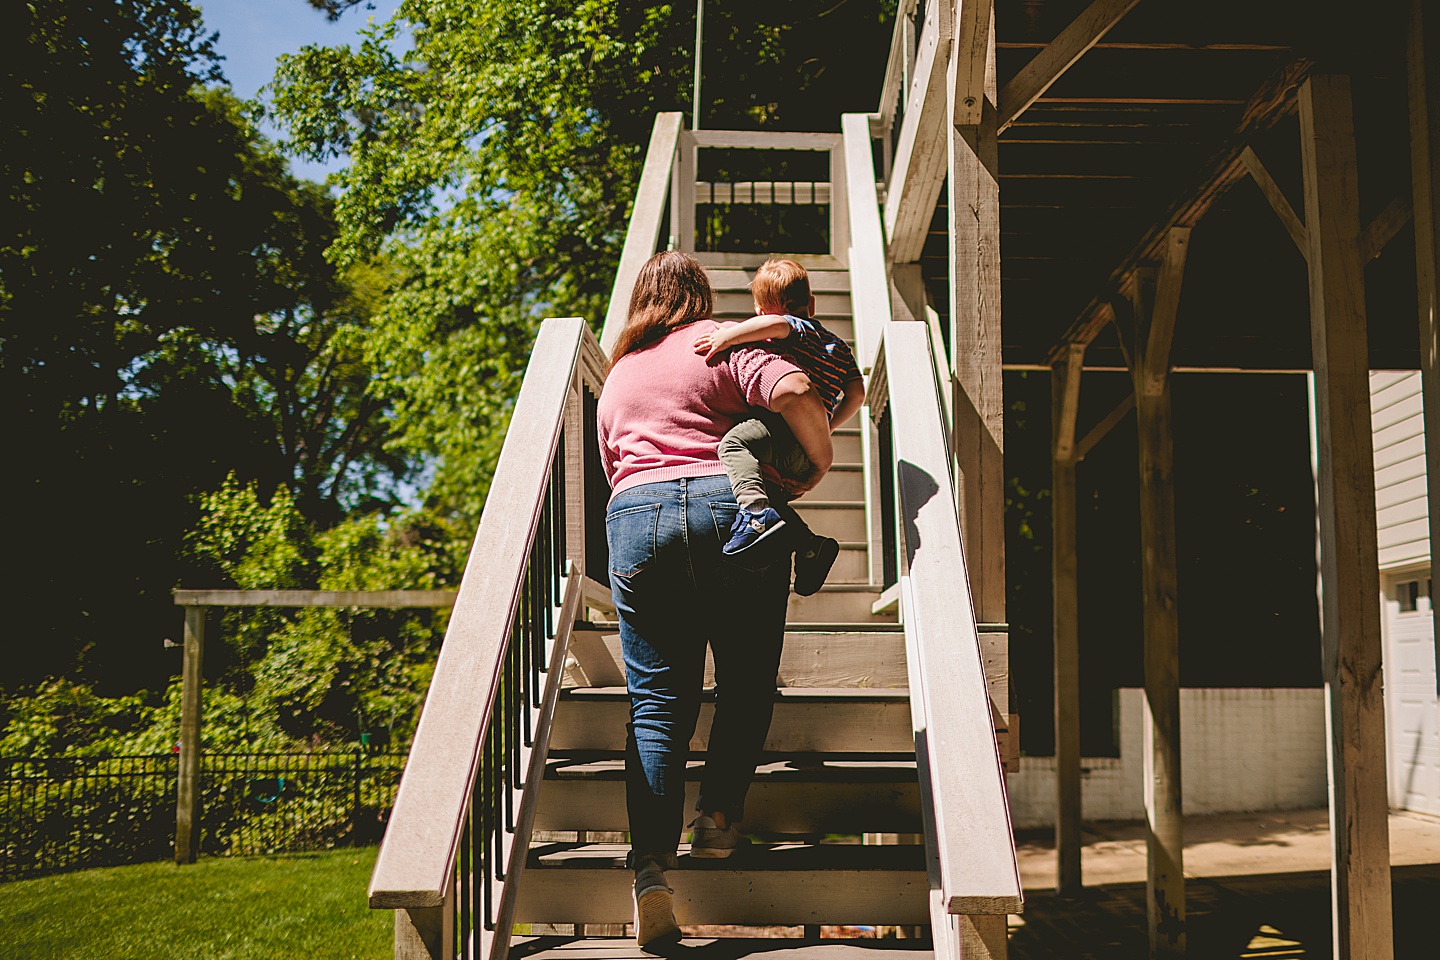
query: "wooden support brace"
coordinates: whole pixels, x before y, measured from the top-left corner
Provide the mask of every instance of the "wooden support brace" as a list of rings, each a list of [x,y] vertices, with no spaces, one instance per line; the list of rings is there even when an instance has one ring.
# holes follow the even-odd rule
[[[1135,408],[1135,396],[1133,391],[1083,437],[1076,445],[1074,458],[1077,462],[1083,460],[1096,445]]]
[[[1075,63],[1103,37],[1140,0],[1095,0],[1012,78],[1000,92],[998,103],[998,130],[1003,132]]]
[[[1376,258],[1412,217],[1412,207],[1410,198],[1398,195],[1389,202],[1361,232],[1359,240],[1360,255],[1362,263],[1367,263]]]
[[[1305,255],[1308,249],[1305,226],[1276,182],[1251,146],[1246,146],[1241,153],[1241,160],[1246,169],[1285,228],[1298,249]]]

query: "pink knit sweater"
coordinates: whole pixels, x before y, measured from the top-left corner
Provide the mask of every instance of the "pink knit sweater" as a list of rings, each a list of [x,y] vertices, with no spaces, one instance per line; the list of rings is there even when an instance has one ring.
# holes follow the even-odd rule
[[[781,355],[759,347],[735,347],[707,362],[692,349],[697,334],[720,326],[711,319],[684,325],[657,343],[627,354],[616,363],[607,378],[598,406],[599,442],[603,463],[614,494],[640,484],[724,474],[724,469],[717,456],[718,443],[735,424],[751,416],[751,407],[769,408],[771,391],[781,378],[802,369]]]

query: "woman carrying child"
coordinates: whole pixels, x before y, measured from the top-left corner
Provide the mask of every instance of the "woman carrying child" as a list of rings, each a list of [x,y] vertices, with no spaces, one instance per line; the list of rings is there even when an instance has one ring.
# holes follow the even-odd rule
[[[602,459],[613,490],[606,517],[612,592],[617,609],[631,705],[626,772],[638,943],[648,948],[679,939],[665,868],[674,866],[683,817],[685,765],[700,706],[707,643],[715,660],[716,702],[690,855],[725,857],[744,841],[736,827],[771,720],[789,589],[789,554],[780,554],[768,566],[733,564],[722,555],[739,507],[716,451],[723,436],[757,407],[781,416],[812,466],[811,475],[788,486],[796,494],[812,488],[833,462],[827,410],[807,373],[784,356],[759,346],[739,346],[709,364],[693,350],[694,334],[719,329],[712,319],[713,294],[702,266],[682,252],[662,252],[641,269],[599,404],[599,436]]]

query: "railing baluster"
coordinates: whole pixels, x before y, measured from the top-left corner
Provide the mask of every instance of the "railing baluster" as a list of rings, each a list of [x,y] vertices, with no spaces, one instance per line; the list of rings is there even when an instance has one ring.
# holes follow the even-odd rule
[[[459,935],[457,939],[460,955],[467,960],[472,956],[469,946],[469,933],[473,926],[471,888],[473,845],[473,818],[467,815],[459,851],[458,876],[456,896],[457,930]]]

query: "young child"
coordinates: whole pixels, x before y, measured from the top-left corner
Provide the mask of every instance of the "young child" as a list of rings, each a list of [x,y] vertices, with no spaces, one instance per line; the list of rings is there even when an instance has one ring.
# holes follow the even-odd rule
[[[783,419],[766,411],[758,418],[741,422],[726,434],[717,449],[740,508],[723,552],[738,557],[787,528],[796,553],[795,593],[806,596],[818,591],[838,555],[839,545],[833,538],[816,536],[790,506],[784,492],[768,490],[760,465],[770,465],[782,479],[805,482],[815,470]],[[769,340],[786,353],[809,375],[827,410],[832,432],[857,412],[864,400],[863,379],[849,345],[814,319],[815,303],[804,267],[791,260],[770,260],[760,267],[750,285],[757,317],[698,336],[693,346],[708,359],[720,351],[740,344]]]

